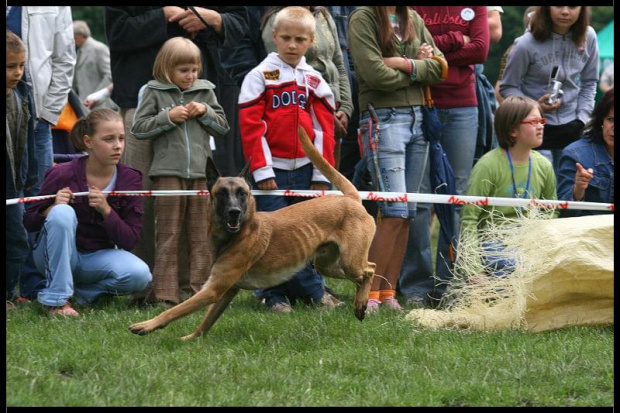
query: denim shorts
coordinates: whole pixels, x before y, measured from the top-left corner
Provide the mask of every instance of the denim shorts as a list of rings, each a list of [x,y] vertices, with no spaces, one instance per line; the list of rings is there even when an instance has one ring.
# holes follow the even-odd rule
[[[428,142],[425,138],[422,131],[422,112],[419,106],[383,108],[376,109],[379,125],[370,124],[370,115],[368,111],[362,112],[360,119],[360,140],[375,190],[380,192],[411,193],[419,192],[428,157]],[[414,218],[416,211],[416,203],[409,203],[404,200],[395,198],[377,201],[382,217]]]

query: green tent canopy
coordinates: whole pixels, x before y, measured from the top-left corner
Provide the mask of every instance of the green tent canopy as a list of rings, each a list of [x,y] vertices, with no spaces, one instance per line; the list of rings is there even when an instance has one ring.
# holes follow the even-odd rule
[[[614,21],[612,20],[611,22],[597,33],[599,52],[601,62],[603,62],[607,59],[610,59],[613,63],[614,57]]]

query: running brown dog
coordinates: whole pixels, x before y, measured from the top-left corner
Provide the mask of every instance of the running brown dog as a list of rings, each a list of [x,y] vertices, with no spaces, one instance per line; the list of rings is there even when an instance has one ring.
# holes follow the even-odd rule
[[[375,222],[362,205],[361,198],[355,187],[325,160],[315,148],[303,128],[299,128],[300,139],[305,152],[312,162],[344,195],[322,196],[272,212],[256,212],[249,182],[248,167],[237,177],[221,177],[210,158],[206,168],[207,184],[210,193],[209,228],[214,261],[210,276],[200,291],[184,302],[163,312],[152,319],[131,325],[128,330],[136,334],[145,335],[210,304],[204,319],[195,332],[182,338],[187,339],[199,336],[210,329],[240,289],[254,289],[275,286],[289,279],[313,258],[316,271],[326,276],[351,279],[356,285],[354,315],[361,321],[364,317],[375,264],[367,261],[369,249],[376,229]]]

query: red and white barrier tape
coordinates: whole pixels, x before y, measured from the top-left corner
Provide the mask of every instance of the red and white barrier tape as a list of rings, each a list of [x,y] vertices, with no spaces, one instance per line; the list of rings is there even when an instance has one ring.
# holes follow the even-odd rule
[[[604,203],[544,200],[513,198],[487,197],[457,195],[449,195],[414,193],[404,193],[359,191],[362,200],[377,201],[408,202],[465,205],[523,207],[547,207],[563,209],[593,210],[602,211],[614,211],[614,203]],[[201,196],[207,195],[209,191],[195,190],[141,190],[137,191],[102,191],[111,196]],[[252,194],[256,196],[270,195],[281,196],[290,196],[311,198],[329,195],[342,195],[341,191],[289,190],[275,190],[271,191],[253,190]],[[7,199],[5,205],[10,205],[33,202],[41,200],[54,198],[56,194],[23,198]],[[87,196],[89,192],[74,193],[74,196]]]

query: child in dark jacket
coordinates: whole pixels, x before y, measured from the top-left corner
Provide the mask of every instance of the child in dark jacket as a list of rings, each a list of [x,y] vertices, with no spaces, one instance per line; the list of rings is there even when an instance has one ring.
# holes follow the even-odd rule
[[[30,96],[31,91],[29,85],[22,79],[25,66],[25,47],[20,38],[7,29],[6,34],[6,199],[24,197],[24,188],[28,188],[37,182],[37,176],[38,164],[36,159],[34,145],[34,108]],[[24,211],[24,207],[21,203],[6,207],[6,291],[7,309],[13,307],[11,302],[15,297],[15,287],[17,283],[20,267],[26,259],[30,250],[26,231],[22,223]]]

